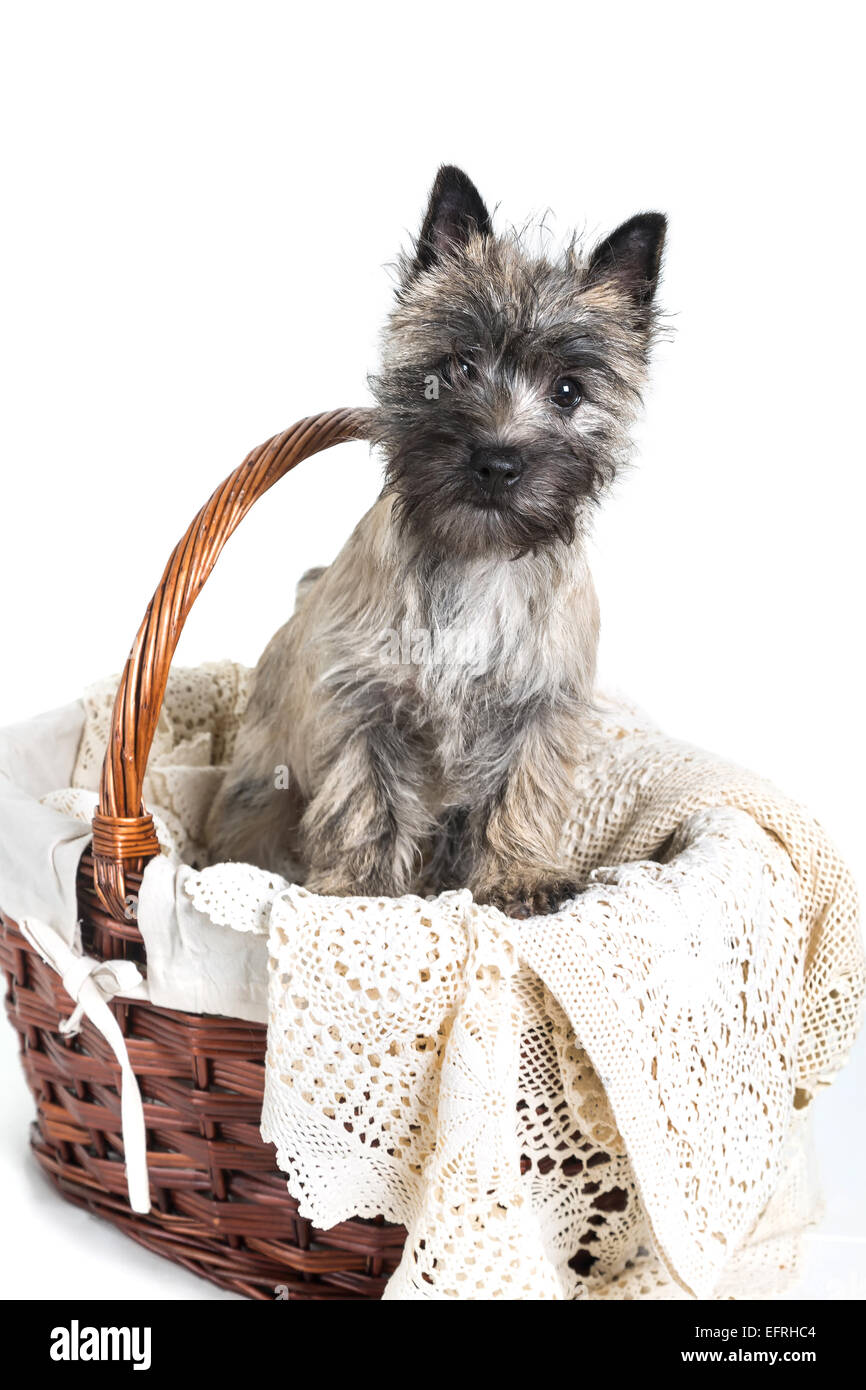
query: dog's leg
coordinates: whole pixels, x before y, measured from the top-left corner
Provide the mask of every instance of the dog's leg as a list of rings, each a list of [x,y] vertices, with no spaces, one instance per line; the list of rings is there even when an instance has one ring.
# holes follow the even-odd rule
[[[579,884],[561,861],[560,842],[564,824],[573,810],[575,757],[578,741],[577,720],[549,717],[533,724],[524,734],[505,781],[491,801],[472,815],[468,830],[473,865],[468,879],[476,901],[493,905],[512,917],[525,918],[554,911],[579,892]]]
[[[411,891],[421,866],[424,843],[431,831],[431,818],[423,803],[424,765],[420,749],[391,722],[347,733],[341,746],[333,751],[324,780],[307,807],[300,826],[303,857],[309,868],[306,886],[312,891],[326,895],[393,896]]]
[[[302,877],[297,848],[298,826],[303,808],[299,789],[288,768],[268,767],[264,770],[245,760],[229,769],[209,814],[206,835],[209,863],[217,863],[232,860],[275,871],[294,881]]]

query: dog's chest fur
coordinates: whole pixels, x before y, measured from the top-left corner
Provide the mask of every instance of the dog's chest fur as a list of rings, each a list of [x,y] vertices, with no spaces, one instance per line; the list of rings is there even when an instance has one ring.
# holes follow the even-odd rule
[[[532,709],[557,677],[549,668],[534,589],[523,572],[477,562],[471,565],[447,566],[409,593],[404,622],[409,631],[421,635],[412,654],[423,659],[396,673],[398,685],[406,685],[408,711],[421,735],[429,733],[433,763],[445,802],[474,800],[473,789],[486,796],[490,780],[501,775],[513,744]]]
[[[449,564],[409,592],[405,618],[411,630],[430,635],[429,639],[422,638],[420,655],[428,657],[412,667],[409,677],[418,718],[435,726],[443,741],[439,751],[446,766],[470,752],[469,744],[490,732],[505,731],[540,701],[555,699],[565,678],[555,630],[562,625],[561,596],[549,597],[546,567],[523,558],[508,564],[478,561],[463,565]]]
[[[452,560],[435,565],[410,559],[391,533],[376,562],[376,602],[362,607],[355,622],[340,624],[338,645],[323,681],[350,716],[352,705],[360,717],[391,725],[418,748],[426,782],[424,797],[433,807],[468,806],[487,800],[500,784],[527,729],[566,706],[586,701],[592,682],[597,618],[596,603],[582,547],[578,544],[505,562],[500,559]]]

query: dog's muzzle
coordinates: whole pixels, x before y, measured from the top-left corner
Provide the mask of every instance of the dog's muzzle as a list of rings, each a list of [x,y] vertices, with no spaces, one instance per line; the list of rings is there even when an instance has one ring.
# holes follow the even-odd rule
[[[469,469],[476,485],[483,496],[490,501],[500,500],[518,480],[524,471],[524,464],[517,449],[501,448],[479,448],[474,450],[469,461]]]

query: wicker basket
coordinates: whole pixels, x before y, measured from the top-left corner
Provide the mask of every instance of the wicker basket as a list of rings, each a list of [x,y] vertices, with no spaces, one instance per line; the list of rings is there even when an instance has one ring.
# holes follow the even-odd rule
[[[152,1205],[149,1215],[136,1215],[129,1209],[121,1134],[120,1069],[106,1041],[87,1021],[74,1039],[61,1036],[58,1025],[74,1007],[58,979],[9,918],[1,915],[0,960],[7,978],[7,1012],[20,1037],[23,1067],[38,1109],[31,1142],[38,1161],[65,1197],[107,1218],[139,1243],[221,1286],[255,1299],[274,1299],[277,1288],[292,1299],[378,1299],[403,1250],[405,1229],[380,1221],[350,1220],[326,1232],[315,1228],[298,1211],[275,1164],[273,1147],[262,1142],[258,1128],[264,1088],[265,1027],[234,1019],[170,1011],[141,1001],[113,1004],[142,1093]],[[200,511],[173,552],[136,637],[118,689],[93,830],[92,851],[82,857],[78,877],[78,900],[85,950],[101,959],[123,957],[145,962],[141,937],[125,909],[127,894],[136,894],[144,864],[159,851],[152,820],[141,804],[141,788],[172,659],[185,620],[226,541],[256,500],[301,460],[340,442],[367,436],[367,412],[340,410],[308,418],[254,450]]]

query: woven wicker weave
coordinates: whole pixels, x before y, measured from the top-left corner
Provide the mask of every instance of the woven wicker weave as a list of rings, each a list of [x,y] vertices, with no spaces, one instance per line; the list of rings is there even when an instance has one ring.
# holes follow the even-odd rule
[[[291,1299],[378,1298],[402,1253],[404,1228],[359,1218],[322,1232],[300,1216],[258,1128],[264,1084],[265,1028],[241,1020],[169,1011],[144,1002],[111,1005],[123,1031],[144,1104],[152,1210],[144,1217],[129,1210],[121,1135],[119,1066],[104,1039],[86,1020],[78,1037],[62,1038],[58,1025],[74,1008],[57,977],[7,917],[1,917],[0,962],[7,978],[7,1012],[20,1037],[24,1070],[38,1109],[32,1142],[37,1160],[65,1197],[107,1218],[139,1243],[223,1287],[252,1298],[273,1299],[277,1288]],[[306,419],[254,450],[212,496],[175,548],[140,628],[120,681],[104,768],[92,850],[82,857],[77,882],[84,947],[97,957],[145,959],[139,932],[124,910],[126,896],[136,894],[143,866],[158,850],[151,819],[141,802],[141,788],[172,658],[185,620],[224,544],[256,500],[301,460],[342,441],[366,437],[366,412],[339,410]]]

